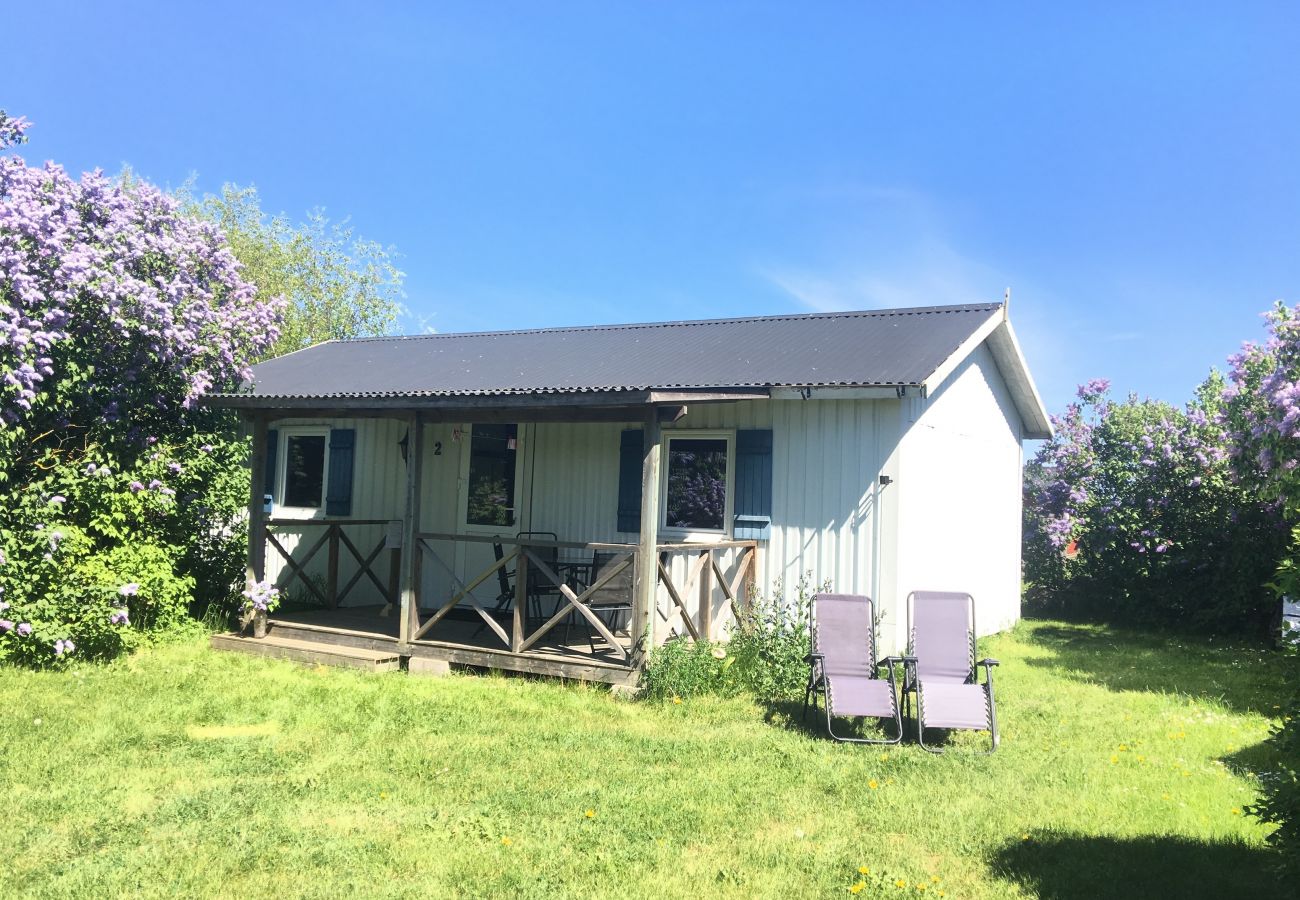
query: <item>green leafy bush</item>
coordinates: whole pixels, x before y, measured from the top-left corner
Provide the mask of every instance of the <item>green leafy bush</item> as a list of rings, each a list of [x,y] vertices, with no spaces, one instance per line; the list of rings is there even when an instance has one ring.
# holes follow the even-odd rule
[[[642,683],[643,696],[654,700],[710,694],[725,696],[748,693],[761,700],[787,700],[802,697],[809,670],[806,658],[810,647],[809,612],[812,600],[811,572],[799,579],[793,598],[786,598],[783,583],[779,578],[770,597],[754,591],[727,644],[690,641],[684,638],[672,640],[652,652]],[[829,590],[829,581],[819,589]]]
[[[0,513],[0,603],[0,659],[34,665],[66,661],[71,655],[102,659],[130,649],[152,636],[182,630],[193,624],[189,614],[214,602],[226,611],[233,609],[242,567],[245,444],[236,437],[194,433],[183,441],[147,442],[148,452],[133,456],[95,444],[45,444],[33,453],[35,479],[11,482],[7,505]]]
[[[670,640],[652,652],[642,678],[642,696],[648,699],[663,700],[707,695],[734,696],[744,688],[735,671],[736,660],[723,645],[706,642],[694,642],[683,637]]]
[[[1288,641],[1282,651],[1290,656],[1292,664],[1292,684],[1298,688],[1280,722],[1275,726],[1266,742],[1274,753],[1275,765],[1259,774],[1262,789],[1259,802],[1246,808],[1247,813],[1278,827],[1269,837],[1269,842],[1280,851],[1282,867],[1291,878],[1300,878],[1300,648]]]
[[[828,591],[831,583],[826,582],[814,590],[809,571],[797,581],[793,597],[786,598],[783,580],[777,579],[770,597],[752,591],[749,604],[732,635],[728,649],[737,658],[736,666],[747,689],[762,701],[802,698],[809,671],[807,656],[810,650],[809,614],[813,595],[817,590]]]

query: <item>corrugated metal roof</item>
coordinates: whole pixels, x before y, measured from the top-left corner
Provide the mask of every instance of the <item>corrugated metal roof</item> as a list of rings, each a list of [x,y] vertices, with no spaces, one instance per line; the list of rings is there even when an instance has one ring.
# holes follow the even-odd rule
[[[330,341],[255,365],[251,397],[266,399],[451,396],[801,386],[879,386],[920,385],[1001,306],[997,304],[971,305],[498,332],[466,333]]]

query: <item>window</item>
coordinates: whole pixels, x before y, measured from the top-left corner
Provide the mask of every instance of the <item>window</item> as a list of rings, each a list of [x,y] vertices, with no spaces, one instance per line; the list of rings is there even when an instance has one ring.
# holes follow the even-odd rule
[[[471,431],[467,483],[466,524],[473,526],[512,527],[515,523],[515,494],[517,450],[517,425],[474,425]]]
[[[323,507],[325,494],[325,474],[327,470],[327,432],[323,429],[285,429],[283,433],[283,450],[281,503],[285,507],[310,510],[318,510]]]
[[[728,433],[710,433],[694,432],[680,436],[666,435],[666,465],[663,525],[665,529],[688,533],[705,532],[715,535],[727,532],[731,506],[732,436]]]

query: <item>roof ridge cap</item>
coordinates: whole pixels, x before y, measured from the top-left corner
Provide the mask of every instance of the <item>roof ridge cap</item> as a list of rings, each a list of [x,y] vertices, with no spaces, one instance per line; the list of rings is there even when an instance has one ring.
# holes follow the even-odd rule
[[[338,343],[355,343],[389,341],[407,341],[521,335],[642,330],[660,328],[789,321],[794,320],[819,320],[841,318],[883,318],[887,317],[943,314],[963,312],[991,311],[1001,307],[999,302],[941,306],[832,311],[820,311],[808,313],[787,313],[764,316],[753,316],[594,325],[568,326],[555,326],[525,329],[455,332],[407,335],[381,335],[331,340]]]

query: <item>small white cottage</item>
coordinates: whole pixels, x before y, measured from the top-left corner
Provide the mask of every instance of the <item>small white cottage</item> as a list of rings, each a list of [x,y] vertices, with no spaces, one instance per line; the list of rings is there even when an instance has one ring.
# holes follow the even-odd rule
[[[435,666],[454,662],[621,682],[635,678],[646,649],[674,635],[719,639],[751,591],[789,590],[801,576],[876,598],[884,650],[905,644],[905,597],[912,589],[956,589],[975,595],[980,633],[1007,628],[1019,614],[1022,441],[1049,437],[1051,427],[1002,304],[991,304],[696,321],[332,341],[262,363],[245,392],[215,397],[213,403],[245,412],[254,438],[249,578],[276,581],[295,602],[274,618],[271,636],[382,650]]]

